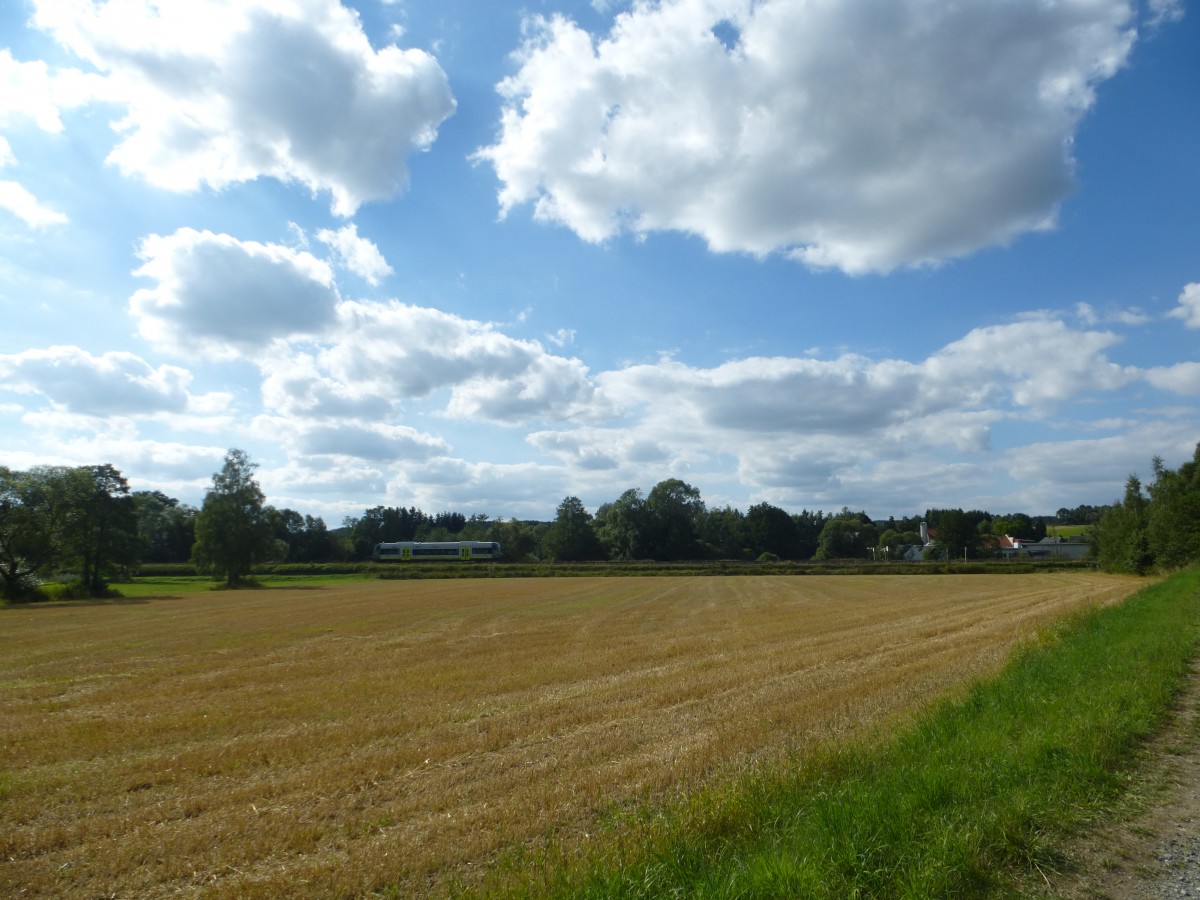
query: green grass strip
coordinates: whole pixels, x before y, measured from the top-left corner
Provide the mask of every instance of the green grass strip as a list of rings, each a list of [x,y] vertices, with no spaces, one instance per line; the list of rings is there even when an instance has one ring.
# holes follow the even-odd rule
[[[997,678],[972,687],[964,697],[936,704],[901,734],[883,741],[865,741],[797,759],[787,770],[749,775],[725,789],[697,795],[678,808],[628,824],[632,831],[602,858],[542,860],[538,873],[515,892],[518,896],[609,898],[913,898],[978,896],[1011,888],[1016,873],[1053,868],[1061,861],[1055,848],[1067,833],[1108,810],[1127,784],[1144,740],[1160,727],[1188,671],[1200,626],[1200,572],[1189,571],[1146,588],[1122,604],[1073,619],[1020,652]]]

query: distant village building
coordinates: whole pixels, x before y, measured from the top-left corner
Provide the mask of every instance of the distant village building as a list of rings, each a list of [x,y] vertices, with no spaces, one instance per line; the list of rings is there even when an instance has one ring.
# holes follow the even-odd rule
[[[1024,556],[1034,559],[1084,559],[1092,546],[1081,536],[1067,540],[1057,536],[1048,536],[1037,541],[1006,536],[1000,536],[1000,548],[1002,556],[1009,558]]]
[[[930,529],[927,523],[923,521],[920,524],[920,544],[910,546],[904,551],[903,558],[907,561],[917,562],[925,559],[925,552],[936,547],[936,530]]]
[[[1033,559],[1064,559],[1077,560],[1087,557],[1091,545],[1084,536],[1077,536],[1067,539],[1055,536],[1048,536],[1039,540],[1016,538],[1006,535],[985,538],[984,551],[998,551],[1003,559],[1022,557]],[[927,552],[937,547],[936,530],[928,527],[923,521],[920,526],[921,544],[909,546],[902,554],[906,561],[920,561],[927,558]]]

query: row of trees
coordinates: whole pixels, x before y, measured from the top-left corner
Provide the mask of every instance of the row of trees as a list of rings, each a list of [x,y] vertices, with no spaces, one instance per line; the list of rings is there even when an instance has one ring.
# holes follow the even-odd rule
[[[898,558],[912,547],[924,545],[919,528],[926,522],[937,537],[932,553],[977,556],[984,552],[990,534],[1039,540],[1046,535],[1047,520],[1018,513],[999,517],[983,511],[929,509],[921,516],[875,522],[863,511],[842,510],[832,514],[823,511],[791,513],[765,502],[751,506],[745,513],[730,506],[708,510],[696,488],[678,479],[669,479],[656,485],[646,496],[636,488],[625,491],[617,500],[601,505],[593,517],[576,496],[565,497],[540,545],[543,557],[562,560],[618,559],[773,559],[806,560]]]
[[[544,525],[490,522],[486,517],[450,512],[428,515],[416,509],[378,507],[345,522],[340,532],[332,532],[322,519],[268,505],[254,474],[258,467],[243,450],[230,449],[199,510],[157,491],[131,492],[124,476],[111,465],[76,467],[38,467],[22,472],[0,466],[0,597],[11,601],[37,597],[39,585],[49,578],[67,577],[72,595],[104,596],[111,580],[125,577],[138,562],[189,562],[233,585],[260,562],[326,562],[369,558],[375,544],[383,540],[427,540],[460,539],[499,540],[521,558],[535,555]]]
[[[126,480],[112,465],[76,467],[38,467],[26,472],[0,467],[0,588],[5,599],[21,599],[30,593],[44,573],[65,570],[73,572],[80,590],[92,596],[104,593],[106,575],[114,569],[130,565],[136,557],[136,513]]]
[[[195,561],[197,565],[234,583],[254,562],[266,559],[324,560],[339,557],[342,546],[320,520],[267,506],[253,474],[255,467],[243,451],[232,449],[199,511],[159,492],[131,492],[124,476],[111,465],[72,467],[43,466],[21,472],[0,466],[0,596],[9,601],[37,597],[38,586],[49,577],[68,576],[73,595],[104,596],[112,579],[123,577],[139,562]]]
[[[1146,489],[1135,475],[1129,476],[1123,499],[1105,510],[1094,529],[1093,538],[1101,566],[1107,570],[1143,574],[1152,570],[1180,568],[1200,561],[1200,443],[1191,459],[1176,470],[1167,469],[1159,456],[1153,459],[1153,481]]]
[[[257,466],[244,451],[230,449],[199,510],[158,492],[131,492],[123,475],[110,465],[71,468],[42,466],[23,473],[0,467],[0,578],[4,597],[20,600],[48,576],[70,573],[79,592],[102,595],[109,579],[124,575],[138,562],[191,562],[234,585],[257,562],[322,562],[369,559],[377,542],[407,540],[484,540],[500,542],[508,560],[626,560],[895,558],[921,541],[920,526],[924,521],[937,533],[940,553],[975,556],[983,552],[989,534],[1006,534],[1035,540],[1045,535],[1047,519],[1018,513],[1001,517],[979,510],[931,509],[919,516],[875,522],[863,511],[790,513],[768,503],[753,504],[745,513],[730,506],[708,509],[697,488],[675,477],[659,482],[646,494],[632,487],[591,515],[576,496],[564,497],[552,522],[506,521],[448,511],[430,515],[414,507],[373,507],[332,532],[321,519],[268,505],[254,476]],[[1095,514],[1097,507],[1059,510],[1058,518]],[[1138,485],[1121,509],[1137,507]],[[1165,491],[1165,469],[1151,493]]]

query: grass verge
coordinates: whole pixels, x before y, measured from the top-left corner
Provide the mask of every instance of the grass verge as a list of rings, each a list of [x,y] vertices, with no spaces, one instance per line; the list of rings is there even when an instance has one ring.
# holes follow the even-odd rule
[[[787,771],[757,772],[725,787],[689,798],[674,808],[624,822],[598,850],[575,857],[550,853],[516,862],[517,885],[489,885],[488,893],[507,896],[625,898],[929,897],[976,896],[1012,888],[1014,875],[1058,865],[1061,838],[1109,809],[1128,781],[1143,740],[1162,724],[1195,652],[1200,614],[1200,572],[1190,570],[1148,587],[1121,605],[1076,618],[1019,653],[1001,675],[927,711],[899,736],[865,741],[798,758]]]

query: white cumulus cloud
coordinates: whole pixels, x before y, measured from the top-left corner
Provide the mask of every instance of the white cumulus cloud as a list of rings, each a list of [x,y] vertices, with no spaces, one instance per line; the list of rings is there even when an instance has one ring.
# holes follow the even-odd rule
[[[375,422],[337,421],[317,422],[287,417],[264,417],[256,422],[257,430],[270,433],[272,439],[279,441],[297,458],[332,457],[378,464],[427,459],[445,454],[449,449],[445,440],[408,426]]]
[[[258,351],[277,339],[316,332],[333,321],[339,296],[329,265],[308,253],[279,245],[239,240],[228,235],[183,228],[168,236],[152,235],[142,240],[138,253],[144,264],[133,273],[157,281],[155,286],[137,291],[130,300],[130,309],[144,337],[182,353],[230,356]]]
[[[543,416],[570,416],[583,413],[597,404],[586,366],[580,360],[549,354],[540,343],[507,336],[490,323],[467,319],[435,309],[392,302],[382,303],[345,301],[338,308],[339,325],[318,357],[319,369],[347,390],[396,401],[425,397],[443,388],[451,391],[446,410],[451,416],[478,418],[509,424]]]
[[[1058,404],[1089,390],[1115,390],[1134,381],[1138,373],[1108,361],[1104,351],[1120,342],[1112,332],[1074,330],[1059,320],[1046,317],[1033,317],[1020,322],[976,329],[936,353],[925,362],[927,377],[924,387],[927,391],[959,397],[974,396],[979,403],[995,395],[1007,395],[1015,405],[1041,413],[1050,412]]]
[[[32,228],[38,228],[65,223],[69,220],[66,215],[51,208],[40,202],[37,197],[16,181],[0,180],[0,209],[7,210]]]
[[[115,124],[121,138],[108,158],[123,171],[170,190],[187,191],[206,185],[217,188],[266,176],[332,193],[334,212],[348,217],[364,202],[392,197],[408,185],[407,157],[432,145],[439,126],[456,108],[447,77],[435,59],[423,51],[390,45],[375,50],[367,39],[357,13],[335,0],[191,0],[185,3],[159,3],[152,0],[36,0],[33,22],[105,76],[107,99],[124,107],[127,114]]]
[[[1168,314],[1173,317],[1182,319],[1186,327],[1191,329],[1200,328],[1200,283],[1188,283],[1180,294],[1177,307]]]
[[[44,132],[59,134],[64,128],[60,112],[106,97],[105,80],[99,76],[71,68],[53,70],[43,61],[24,62],[15,59],[9,49],[0,49],[0,127],[14,127],[28,121]]]
[[[372,285],[377,285],[382,278],[394,272],[375,243],[358,235],[356,226],[352,223],[335,231],[328,229],[321,229],[317,234],[318,239],[329,246],[333,250],[340,265],[362,278]]]
[[[1170,366],[1149,368],[1145,373],[1146,380],[1155,387],[1181,395],[1200,396],[1200,362],[1184,362]]]
[[[830,359],[780,357],[739,359],[706,369],[667,359],[596,374],[598,395],[618,412],[581,425],[536,431],[528,441],[587,483],[593,473],[605,473],[610,486],[624,478],[646,485],[649,473],[702,473],[734,469],[740,483],[777,503],[839,503],[854,497],[888,496],[888,491],[925,482],[931,486],[930,502],[954,496],[948,486],[979,480],[979,467],[992,451],[994,430],[1050,421],[1051,414],[1085,396],[1116,391],[1142,378],[1179,390],[1194,373],[1183,370],[1151,374],[1115,364],[1107,355],[1119,340],[1109,332],[1076,329],[1045,315],[973,330],[920,361],[846,354]]]
[[[672,229],[701,236],[715,252],[786,253],[813,267],[859,273],[936,262],[1050,227],[1074,180],[1070,143],[1083,114],[1094,104],[1094,87],[1121,67],[1134,40],[1133,8],[1127,0],[1090,0],[1086,2],[898,0],[802,2],[798,0],[667,0],[639,3],[617,16],[609,34],[596,36],[564,16],[530,18],[517,71],[498,86],[504,100],[500,134],[475,157],[491,163],[500,181],[501,212],[532,202],[536,218],[565,225],[589,241]]]
[[[0,180],[0,209],[6,209],[30,226],[36,228],[54,224],[62,224],[68,221],[67,216],[44,205],[34,195],[18,182],[9,180]],[[17,164],[9,142],[0,135],[0,169]]]
[[[28,350],[17,354],[0,356],[0,387],[20,393],[41,395],[65,412],[89,416],[144,415],[163,412],[180,413],[188,409],[191,375],[185,369],[164,365],[156,368],[132,353],[115,351],[96,356],[76,347],[57,346],[42,350]]]

